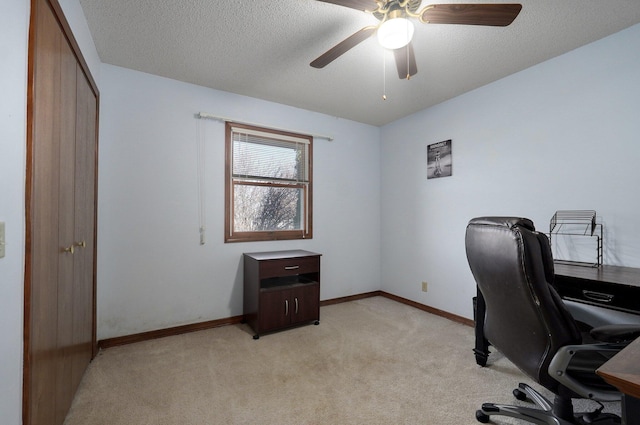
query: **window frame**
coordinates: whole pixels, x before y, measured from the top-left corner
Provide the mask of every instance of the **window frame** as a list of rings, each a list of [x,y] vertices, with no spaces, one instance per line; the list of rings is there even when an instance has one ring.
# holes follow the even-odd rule
[[[225,213],[225,232],[224,239],[225,243],[240,242],[285,240],[312,239],[313,195],[313,136],[299,134],[285,131],[226,121],[225,126],[225,199],[224,203]],[[295,184],[286,183],[278,184],[271,182],[259,182],[249,183],[239,180],[235,180],[233,176],[233,128],[260,132],[274,135],[274,139],[278,140],[278,135],[287,139],[296,138],[308,140],[307,162],[308,182]],[[304,206],[303,219],[304,225],[302,229],[292,230],[248,231],[234,231],[234,190],[236,185],[245,185],[275,187],[298,188],[302,189]],[[288,140],[279,139],[284,142],[295,143]]]

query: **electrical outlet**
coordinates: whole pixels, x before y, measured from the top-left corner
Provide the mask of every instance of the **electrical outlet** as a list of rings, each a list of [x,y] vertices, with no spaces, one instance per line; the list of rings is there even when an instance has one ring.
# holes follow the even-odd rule
[[[428,285],[426,281],[423,281],[422,284],[422,290],[423,292],[427,292],[428,288]]]

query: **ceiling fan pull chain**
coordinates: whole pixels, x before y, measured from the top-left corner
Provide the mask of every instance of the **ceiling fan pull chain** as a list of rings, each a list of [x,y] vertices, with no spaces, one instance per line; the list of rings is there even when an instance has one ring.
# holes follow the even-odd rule
[[[385,49],[382,49],[382,54],[383,62],[382,60],[383,66],[383,92],[382,99],[385,100],[387,99],[386,94],[386,53]]]
[[[407,73],[406,80],[409,80],[411,75],[410,74],[410,53],[409,48],[410,50],[410,44],[407,44],[406,48],[407,50]]]
[[[406,80],[410,80],[410,49],[409,51],[411,42],[410,42],[406,45],[407,55],[406,53],[407,61],[407,73]],[[407,35],[407,39],[410,40],[411,39],[409,26],[408,28],[408,25],[406,31]]]

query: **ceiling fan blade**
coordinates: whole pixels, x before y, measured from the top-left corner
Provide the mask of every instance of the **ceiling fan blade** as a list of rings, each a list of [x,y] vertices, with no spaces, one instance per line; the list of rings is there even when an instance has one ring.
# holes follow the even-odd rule
[[[324,67],[355,46],[368,38],[375,33],[377,26],[369,26],[363,28],[338,44],[326,52],[310,63],[311,66],[317,68],[322,68]]]
[[[420,20],[426,23],[449,24],[481,25],[488,26],[509,26],[518,15],[522,8],[522,4],[439,4],[427,6],[422,13]]]
[[[394,50],[394,54],[399,78],[402,79],[407,79],[417,73],[417,67],[415,59],[414,50],[410,42],[406,47],[399,48]]]
[[[364,11],[372,11],[377,10],[378,6],[375,0],[317,0],[322,2],[329,3]]]

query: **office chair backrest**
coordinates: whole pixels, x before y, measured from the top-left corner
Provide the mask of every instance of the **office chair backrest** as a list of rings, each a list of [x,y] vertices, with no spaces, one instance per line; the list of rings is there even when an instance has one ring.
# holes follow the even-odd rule
[[[582,343],[581,335],[576,324],[552,286],[554,273],[552,257],[548,240],[544,234],[536,232],[533,223],[526,218],[506,217],[478,217],[469,222],[466,233],[466,251],[470,268],[486,304],[486,312],[484,334],[488,341],[524,372],[545,387],[554,391],[559,384],[547,374],[548,364],[560,346]]]

